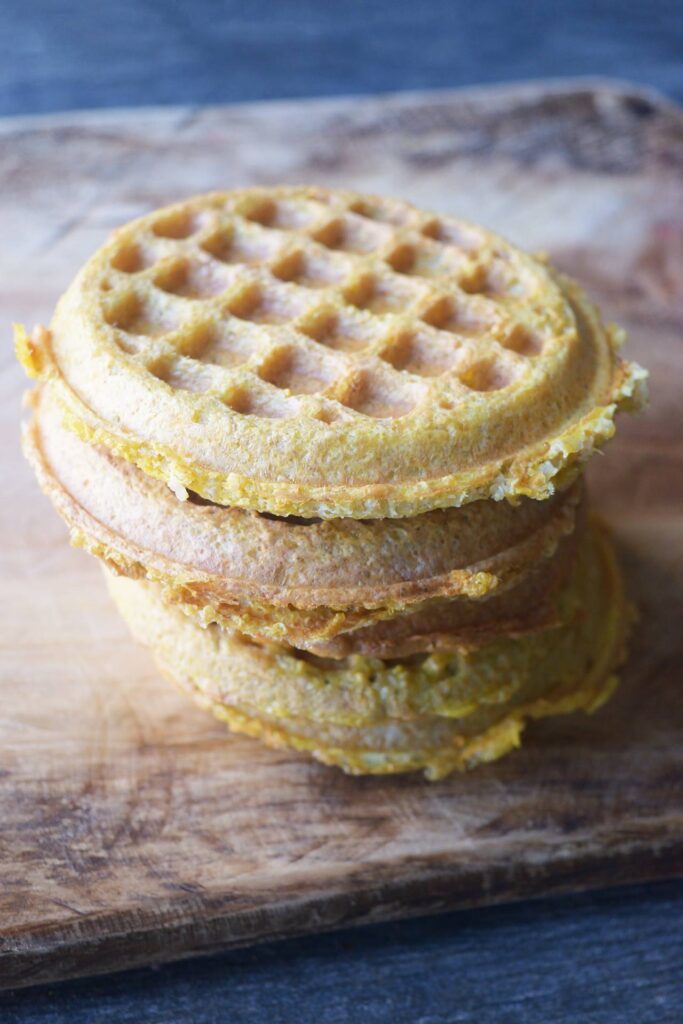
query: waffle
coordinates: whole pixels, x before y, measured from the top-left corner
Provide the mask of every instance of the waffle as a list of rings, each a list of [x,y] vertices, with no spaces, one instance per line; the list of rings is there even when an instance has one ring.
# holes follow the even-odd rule
[[[517,744],[526,720],[600,705],[612,692],[629,616],[608,540],[586,521],[581,465],[613,433],[615,412],[642,406],[646,372],[618,356],[622,333],[604,324],[575,284],[483,228],[417,210],[406,203],[340,191],[286,186],[201,196],[148,215],[120,230],[85,266],[60,301],[49,329],[16,332],[17,353],[29,374],[39,379],[22,443],[40,483],[71,531],[71,539],[105,563],[110,591],[135,635],[151,647],[163,672],[236,729],[360,774],[423,769],[430,779],[497,758]]]
[[[278,746],[289,746],[355,773],[382,773],[421,769],[432,779],[498,757],[517,745],[525,720],[581,709],[595,711],[615,687],[614,669],[621,658],[629,615],[610,547],[602,531],[594,527],[583,543],[575,571],[557,599],[559,625],[519,639],[500,639],[475,651],[450,655],[433,655],[398,663],[353,656],[344,664],[329,664],[288,648],[257,644],[215,627],[204,630],[164,602],[156,586],[110,575],[107,583],[118,606],[136,636],[151,646],[163,671],[236,729]]]
[[[103,445],[185,496],[188,490],[216,503],[284,516],[369,518],[404,517],[486,498],[546,498],[575,477],[587,456],[611,436],[616,409],[638,407],[643,399],[645,371],[618,358],[619,331],[603,325],[576,285],[484,229],[418,210],[405,203],[340,191],[288,187],[247,190],[199,197],[156,212],[121,229],[84,267],[60,302],[49,330],[17,331],[17,351],[29,373],[50,381],[72,427],[86,441]]]
[[[518,637],[557,625],[556,596],[566,579],[573,564],[576,548],[584,530],[583,517],[575,533],[561,541],[554,555],[532,569],[513,587],[479,600],[461,598],[427,601],[416,609],[382,619],[365,626],[346,629],[331,636],[313,640],[307,635],[303,644],[295,644],[321,657],[339,659],[356,654],[382,658],[401,658],[424,652],[457,651],[477,648],[502,636]],[[269,640],[269,631],[252,628],[251,636]]]
[[[565,575],[572,556],[582,489],[580,483],[542,504],[524,498],[516,509],[507,503],[481,502],[457,509],[435,511],[407,520],[290,522],[242,510],[180,500],[164,485],[102,447],[88,445],[63,427],[59,407],[44,388],[34,398],[35,414],[24,435],[24,448],[41,484],[72,531],[72,538],[119,572],[134,578],[145,577],[162,583],[166,599],[179,604],[206,625],[214,621],[261,639],[282,641],[327,657],[342,657],[351,652],[381,656],[479,643],[501,632],[520,633],[552,622],[552,594]]]

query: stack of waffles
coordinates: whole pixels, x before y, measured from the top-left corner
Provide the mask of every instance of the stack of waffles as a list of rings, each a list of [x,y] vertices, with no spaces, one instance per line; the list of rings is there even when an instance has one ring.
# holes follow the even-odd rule
[[[645,371],[619,357],[620,331],[604,324],[575,284],[483,228],[417,210],[406,203],[336,190],[283,187],[205,195],[153,213],[122,229],[86,264],[62,298],[49,329],[17,330],[17,352],[28,373],[38,379],[23,445],[40,483],[70,528],[72,541],[101,559],[114,600],[137,638],[151,647],[162,671],[236,730],[302,751],[356,774],[423,770],[430,779],[495,758],[516,746],[525,720],[599,706],[613,690],[630,616],[607,537],[588,515],[581,471],[587,458],[613,434],[615,411],[643,405]]]

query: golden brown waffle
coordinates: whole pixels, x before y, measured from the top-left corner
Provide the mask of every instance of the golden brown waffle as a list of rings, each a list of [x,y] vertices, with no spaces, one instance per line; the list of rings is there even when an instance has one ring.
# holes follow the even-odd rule
[[[598,707],[615,688],[614,669],[621,658],[629,616],[610,546],[601,531],[594,530],[586,539],[576,569],[557,601],[558,627],[516,639],[501,639],[476,651],[447,655],[433,655],[398,663],[353,656],[343,664],[331,664],[293,650],[254,643],[214,627],[204,630],[165,603],[155,585],[109,576],[107,585],[134,634],[152,648],[162,669],[237,730],[256,735],[277,746],[291,746],[354,773],[406,771],[423,768],[431,779],[497,757],[517,745],[525,719]]]
[[[178,602],[204,624],[214,621],[260,638],[279,640],[331,657],[342,657],[351,651],[381,655],[390,650],[400,654],[478,643],[502,632],[521,633],[552,621],[551,596],[568,569],[581,493],[581,483],[543,503],[523,499],[517,508],[506,503],[478,502],[463,508],[431,512],[408,520],[290,522],[251,512],[180,500],[164,485],[103,448],[86,444],[62,426],[59,407],[44,388],[35,397],[35,416],[25,431],[24,448],[40,483],[72,530],[72,538],[123,574],[161,581],[167,600]]]
[[[379,619],[367,625],[341,631],[332,636],[312,640],[308,633],[301,644],[290,639],[299,631],[288,628],[286,641],[321,657],[338,659],[358,654],[382,658],[403,658],[417,653],[460,650],[477,648],[502,636],[519,637],[557,624],[555,598],[573,566],[577,547],[584,532],[585,524],[582,517],[575,532],[561,541],[553,556],[530,568],[517,584],[480,600],[464,598],[436,599],[390,617]],[[250,634],[266,641],[273,635],[268,628],[259,631],[257,622],[250,620]]]
[[[616,408],[638,407],[642,399],[644,371],[617,358],[619,332],[605,327],[575,285],[484,229],[418,210],[405,203],[340,191],[283,187],[202,196],[153,213],[120,230],[84,267],[59,304],[49,331],[17,332],[18,353],[30,373],[52,382],[72,426],[85,440],[102,444],[183,493],[186,487],[215,502],[283,515],[368,518],[403,517],[484,498],[547,497],[570,480],[593,450],[611,436]]]

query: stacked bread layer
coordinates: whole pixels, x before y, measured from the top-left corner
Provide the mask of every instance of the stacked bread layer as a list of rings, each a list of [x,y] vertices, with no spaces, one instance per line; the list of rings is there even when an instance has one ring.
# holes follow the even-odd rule
[[[519,506],[490,502],[424,514],[407,520],[293,522],[239,509],[223,509],[206,502],[180,501],[170,489],[101,447],[86,444],[62,425],[59,407],[48,392],[41,392],[35,400],[35,415],[25,434],[25,449],[43,487],[72,530],[72,538],[124,575],[158,581],[168,602],[178,604],[204,624],[215,622],[265,641],[279,641],[334,659],[351,652],[396,657],[398,647],[447,648],[499,634],[527,632],[553,619],[553,594],[567,576],[585,514],[581,482],[542,504],[525,498]]]
[[[576,288],[483,229],[420,213],[407,204],[312,189],[274,189],[201,197],[128,226],[88,263],[62,301],[50,329],[17,336],[19,356],[39,382],[23,445],[42,487],[70,528],[71,538],[105,563],[111,594],[136,637],[151,646],[163,671],[235,729],[361,774],[423,769],[431,779],[495,758],[517,745],[525,720],[581,709],[592,711],[611,694],[629,617],[608,539],[588,518],[580,468],[587,455],[612,433],[615,410],[642,405],[644,372],[616,355],[617,331],[606,329]]]
[[[422,769],[432,779],[500,756],[516,746],[526,720],[599,706],[614,688],[614,669],[623,654],[628,612],[607,537],[588,521],[582,481],[542,503],[524,498],[519,506],[487,501],[401,520],[294,522],[195,500],[181,501],[169,488],[102,447],[89,445],[64,426],[59,405],[47,387],[35,393],[33,417],[24,434],[24,448],[41,484],[70,528],[73,541],[106,564],[109,590],[136,638],[151,647],[163,672],[232,727],[276,746],[288,746],[355,773],[383,773]]]
[[[308,656],[289,647],[254,643],[244,636],[215,626],[203,630],[166,601],[157,585],[108,575],[109,590],[135,636],[151,646],[164,673],[232,727],[279,747],[289,746],[353,773],[388,773],[422,769],[430,780],[495,759],[519,745],[521,732],[527,720],[576,711],[594,711],[610,696],[617,682],[613,670],[623,656],[629,614],[610,547],[603,533],[594,527],[585,537],[575,567],[556,599],[557,620],[551,625],[514,638],[504,635],[479,646],[397,661],[353,655],[336,661]]]

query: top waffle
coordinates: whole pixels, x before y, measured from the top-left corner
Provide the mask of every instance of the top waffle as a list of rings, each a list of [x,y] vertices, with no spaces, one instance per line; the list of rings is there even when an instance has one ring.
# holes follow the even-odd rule
[[[645,372],[617,357],[617,331],[602,326],[595,311],[572,284],[483,228],[422,212],[403,202],[315,188],[272,188],[201,196],[153,213],[121,229],[84,267],[59,303],[50,330],[18,335],[19,354],[30,373],[52,381],[70,426],[86,440],[101,443],[172,486],[183,497],[186,487],[217,503],[285,515],[368,518],[408,516],[485,497],[546,497],[577,474],[581,462],[612,434],[615,410],[641,404]]]

